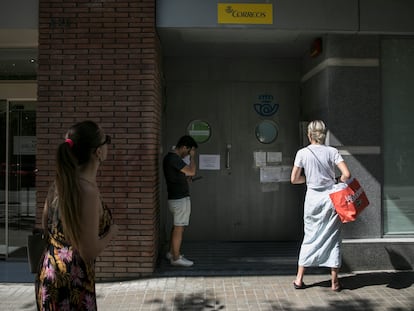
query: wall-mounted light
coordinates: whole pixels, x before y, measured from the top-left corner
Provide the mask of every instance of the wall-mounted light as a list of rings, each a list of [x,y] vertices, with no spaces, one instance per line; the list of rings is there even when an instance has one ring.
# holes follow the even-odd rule
[[[322,50],[322,38],[317,38],[313,40],[310,50],[310,55],[313,59],[314,58],[321,54]]]

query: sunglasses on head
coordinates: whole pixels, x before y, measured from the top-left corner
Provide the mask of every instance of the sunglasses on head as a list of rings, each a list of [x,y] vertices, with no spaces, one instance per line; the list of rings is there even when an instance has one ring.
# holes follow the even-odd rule
[[[97,148],[106,144],[111,144],[111,136],[107,135],[105,135],[105,139],[104,142],[103,142],[96,147]]]

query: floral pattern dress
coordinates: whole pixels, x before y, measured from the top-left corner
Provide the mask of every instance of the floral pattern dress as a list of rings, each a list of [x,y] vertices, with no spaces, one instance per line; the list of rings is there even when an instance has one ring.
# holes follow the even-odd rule
[[[48,224],[49,238],[48,245],[42,257],[35,283],[37,309],[51,311],[57,310],[61,311],[84,310],[97,310],[96,294],[95,289],[95,262],[85,262],[81,257],[78,251],[66,242],[62,228],[62,223],[59,218],[57,210],[57,199],[55,198],[49,205]],[[102,203],[103,215],[100,220],[99,231],[100,236],[104,236],[109,230],[112,221],[112,217],[109,209]]]

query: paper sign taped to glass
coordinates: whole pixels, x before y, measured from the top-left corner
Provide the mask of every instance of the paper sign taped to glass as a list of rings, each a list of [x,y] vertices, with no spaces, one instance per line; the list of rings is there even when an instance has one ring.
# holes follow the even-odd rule
[[[287,182],[291,181],[290,180],[291,170],[291,166],[268,166],[266,167],[261,167],[260,170],[260,182],[263,183]]]
[[[280,164],[282,161],[282,153],[280,152],[267,152],[257,151],[253,153],[255,167],[265,167],[270,163],[271,165]]]
[[[199,169],[202,170],[220,170],[220,155],[216,154],[200,154],[199,157]]]

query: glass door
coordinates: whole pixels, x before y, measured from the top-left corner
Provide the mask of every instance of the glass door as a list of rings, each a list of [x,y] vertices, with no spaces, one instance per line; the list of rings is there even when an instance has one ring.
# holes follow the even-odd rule
[[[27,237],[31,232],[34,227],[35,221],[36,194],[35,183],[36,167],[35,169],[36,151],[36,122],[35,101],[4,101],[0,101],[1,135],[3,143],[0,147],[1,178],[0,185],[0,256],[7,258],[27,258],[26,243]]]
[[[413,78],[414,60],[414,39],[384,39],[382,43],[382,75],[383,120],[384,178],[383,195],[384,217],[384,234],[389,235],[414,235],[414,183],[413,178],[414,164],[413,160],[414,154],[414,145],[412,141],[414,133],[414,127],[412,117],[414,110],[413,102],[414,98]]]

